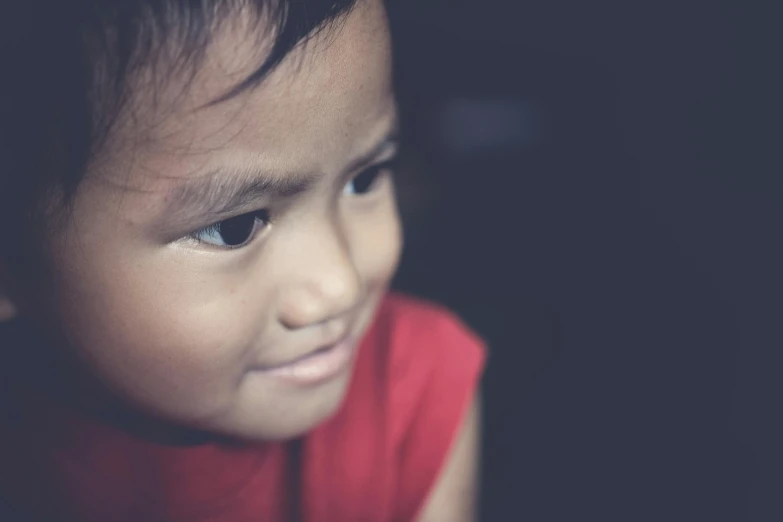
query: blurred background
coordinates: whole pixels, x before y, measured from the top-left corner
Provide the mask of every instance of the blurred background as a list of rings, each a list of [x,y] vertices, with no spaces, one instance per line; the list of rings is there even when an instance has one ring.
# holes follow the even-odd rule
[[[781,240],[783,191],[775,146],[780,135],[775,81],[782,47],[772,43],[775,16],[745,2],[582,2],[575,0],[477,1],[392,0],[390,4],[405,151],[398,184],[408,243],[396,287],[449,305],[490,343],[490,360],[484,382],[485,409],[482,520],[564,521],[569,520],[783,520],[783,440],[781,367],[783,300]]]

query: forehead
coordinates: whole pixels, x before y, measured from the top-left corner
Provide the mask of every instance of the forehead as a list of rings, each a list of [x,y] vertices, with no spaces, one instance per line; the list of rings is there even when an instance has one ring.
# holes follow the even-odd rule
[[[194,76],[171,77],[162,82],[140,80],[133,93],[131,107],[115,130],[108,152],[99,158],[95,171],[108,176],[124,171],[123,183],[145,184],[155,180],[179,178],[221,166],[244,168],[259,161],[265,167],[281,170],[319,170],[330,168],[324,162],[350,155],[358,140],[373,134],[394,114],[394,103],[391,82],[391,62],[389,36],[382,1],[362,0],[345,19],[327,28],[293,50],[259,86],[249,88],[232,98],[215,104],[210,104],[252,73],[263,60],[270,44],[257,36],[264,27],[248,27],[239,13],[216,33]],[[142,175],[127,177],[127,169],[116,169],[117,164],[141,166]],[[166,70],[155,70],[149,78],[160,77]]]

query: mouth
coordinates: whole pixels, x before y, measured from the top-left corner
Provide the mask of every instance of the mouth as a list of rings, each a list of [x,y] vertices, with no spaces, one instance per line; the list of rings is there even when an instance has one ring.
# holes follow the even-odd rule
[[[349,337],[338,342],[318,349],[314,351],[286,362],[269,366],[256,367],[255,371],[276,379],[300,386],[311,386],[328,381],[340,375],[349,367],[357,348],[358,342],[357,338]]]

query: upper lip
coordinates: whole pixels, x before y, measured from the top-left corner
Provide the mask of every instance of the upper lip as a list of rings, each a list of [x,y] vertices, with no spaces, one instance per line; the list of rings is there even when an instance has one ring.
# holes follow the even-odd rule
[[[264,370],[268,370],[287,366],[316,353],[320,351],[332,348],[344,342],[347,342],[351,340],[350,333],[346,331],[334,340],[326,343],[320,344],[314,348],[309,349],[299,354],[287,357],[284,359],[275,361],[265,362],[256,366],[256,369]]]

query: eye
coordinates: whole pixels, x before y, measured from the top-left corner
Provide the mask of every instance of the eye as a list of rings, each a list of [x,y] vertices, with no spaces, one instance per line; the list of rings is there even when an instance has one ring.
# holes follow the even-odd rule
[[[262,210],[237,216],[214,224],[193,233],[190,237],[202,243],[206,243],[213,246],[230,249],[239,248],[244,246],[251,242],[258,232],[269,223],[268,211]]]
[[[391,167],[391,162],[386,162],[368,168],[361,172],[347,183],[344,187],[343,194],[348,195],[363,195],[372,191],[376,186],[379,180],[384,174],[388,173]]]

